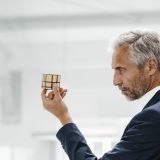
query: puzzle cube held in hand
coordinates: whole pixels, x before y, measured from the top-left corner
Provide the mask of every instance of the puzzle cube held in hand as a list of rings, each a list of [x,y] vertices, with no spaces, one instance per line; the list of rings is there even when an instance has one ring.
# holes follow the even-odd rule
[[[60,87],[60,80],[61,76],[56,74],[43,74],[42,77],[42,88],[48,89],[51,90],[53,89],[53,85],[56,84]]]

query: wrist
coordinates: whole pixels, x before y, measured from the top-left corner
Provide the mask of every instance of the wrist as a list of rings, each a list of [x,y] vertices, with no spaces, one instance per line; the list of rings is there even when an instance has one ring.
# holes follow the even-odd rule
[[[71,116],[68,114],[64,115],[58,119],[60,120],[60,121],[63,126],[69,123],[73,123]]]

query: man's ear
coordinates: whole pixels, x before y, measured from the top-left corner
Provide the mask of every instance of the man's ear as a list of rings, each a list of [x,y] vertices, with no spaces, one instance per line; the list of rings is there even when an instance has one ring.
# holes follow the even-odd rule
[[[158,70],[158,65],[157,61],[153,58],[151,58],[147,61],[146,66],[146,68],[148,72],[149,75],[151,75],[155,74]]]

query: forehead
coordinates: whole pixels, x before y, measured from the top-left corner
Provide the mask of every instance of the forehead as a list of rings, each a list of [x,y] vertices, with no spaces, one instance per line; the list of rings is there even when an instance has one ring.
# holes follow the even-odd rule
[[[129,56],[128,52],[129,54],[129,50],[128,46],[124,45],[126,46],[124,46],[117,48],[113,54],[112,59],[112,68],[115,69],[117,67],[124,67],[128,65],[129,65]]]

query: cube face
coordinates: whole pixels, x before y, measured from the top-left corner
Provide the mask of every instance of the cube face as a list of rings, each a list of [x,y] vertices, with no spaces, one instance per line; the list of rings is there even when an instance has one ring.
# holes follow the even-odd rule
[[[50,88],[52,87],[52,83],[48,82],[46,82],[45,85],[45,87]]]
[[[57,82],[57,77],[59,76],[53,75],[52,78],[53,78],[53,82]]]
[[[45,81],[50,82],[52,81],[52,75],[50,74],[46,75],[45,76]]]
[[[48,89],[52,90],[53,89],[53,85],[56,83],[58,86],[59,88],[60,86],[60,80],[61,76],[56,74],[43,74],[42,77],[42,88]]]

